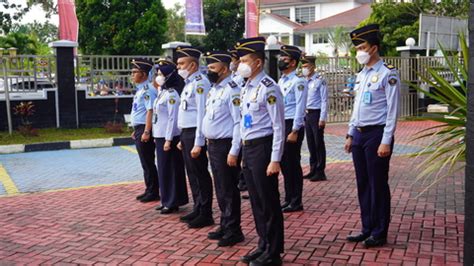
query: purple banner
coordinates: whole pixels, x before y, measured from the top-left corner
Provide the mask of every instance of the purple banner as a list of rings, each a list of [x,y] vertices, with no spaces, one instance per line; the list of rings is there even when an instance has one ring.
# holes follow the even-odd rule
[[[186,0],[186,11],[185,18],[186,16],[185,34],[194,35],[206,35],[205,29],[203,11],[202,0]]]

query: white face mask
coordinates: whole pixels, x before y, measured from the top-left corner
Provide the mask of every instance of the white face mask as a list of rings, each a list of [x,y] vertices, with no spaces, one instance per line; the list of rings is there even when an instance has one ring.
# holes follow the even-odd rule
[[[229,69],[233,72],[235,72],[237,69],[237,65],[233,62],[231,62],[229,66]]]
[[[160,75],[156,77],[155,80],[155,81],[158,85],[163,86],[165,84],[166,78],[163,76]]]
[[[240,64],[239,65],[237,71],[238,74],[244,78],[247,78],[251,76],[252,72],[251,68],[248,64],[242,63]]]
[[[310,69],[308,68],[302,68],[302,72],[303,76],[308,77],[311,73]]]
[[[185,69],[180,69],[179,71],[178,69],[178,74],[184,79],[188,78],[189,74],[189,71]]]
[[[370,60],[371,57],[369,53],[364,51],[357,51],[356,57],[357,61],[361,64],[367,64]]]

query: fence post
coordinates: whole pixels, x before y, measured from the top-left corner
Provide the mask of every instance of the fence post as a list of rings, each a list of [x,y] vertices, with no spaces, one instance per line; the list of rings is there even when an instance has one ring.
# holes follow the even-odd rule
[[[176,63],[177,60],[176,55],[176,48],[179,46],[191,46],[191,44],[186,42],[170,42],[162,45],[162,49],[164,50],[165,57],[166,56],[170,58]]]
[[[57,127],[70,128],[78,127],[78,123],[76,115],[76,97],[77,97],[75,85],[74,62],[74,50],[78,45],[78,43],[66,40],[61,40],[50,43],[50,47],[55,48],[56,60],[56,70],[57,92],[56,105]]]

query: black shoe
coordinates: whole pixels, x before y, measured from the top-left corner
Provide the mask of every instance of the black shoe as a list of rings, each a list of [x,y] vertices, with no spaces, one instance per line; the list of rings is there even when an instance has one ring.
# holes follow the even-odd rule
[[[160,200],[160,196],[158,196],[148,195],[150,194],[146,195],[140,199],[140,202],[144,203],[149,202],[158,201]]]
[[[305,175],[304,174],[303,179],[310,179],[314,176],[313,175],[312,173],[309,173]]]
[[[281,255],[271,256],[266,253],[263,253],[263,254],[254,260],[253,259],[250,263],[250,266],[261,266],[266,265],[277,266],[282,265],[282,260],[280,256]]]
[[[241,261],[248,264],[249,263],[254,260],[261,256],[263,253],[263,251],[259,249],[256,249],[256,250],[242,257],[241,256]]]
[[[221,247],[232,246],[245,240],[245,238],[242,232],[237,232],[239,233],[232,233],[224,235],[218,242],[218,246]]]
[[[199,216],[197,217],[188,223],[188,227],[191,228],[201,228],[215,224],[214,223],[214,221],[212,217]]]
[[[170,214],[176,212],[180,211],[179,210],[179,207],[173,207],[169,208],[167,207],[163,207],[160,212],[162,214]]]
[[[243,199],[249,199],[250,198],[248,194],[245,194],[240,197]]]
[[[136,200],[139,200],[146,196],[146,193],[142,193],[144,194],[141,194],[137,196],[136,195]]]
[[[159,205],[154,209],[157,210],[161,210],[165,207],[163,205]]]
[[[211,240],[218,240],[222,238],[225,234],[224,230],[220,227],[215,231],[211,232],[209,232],[207,238]]]
[[[345,238],[350,242],[361,242],[367,239],[370,235],[361,233],[360,234],[354,235],[349,235]]]
[[[387,239],[385,238],[376,238],[372,236],[368,237],[363,243],[366,248],[375,247],[379,247],[385,245],[387,243]]]
[[[180,217],[180,221],[185,222],[189,222],[196,218],[199,215],[198,212],[194,212],[194,211],[184,216]]]
[[[281,212],[287,213],[301,211],[303,210],[303,206],[301,205],[295,206],[289,205],[281,210],[283,211]]]
[[[286,201],[281,205],[282,210],[283,209],[289,206],[290,204],[290,202]]]
[[[311,182],[324,181],[328,180],[326,179],[328,178],[324,175],[316,175],[311,178],[310,179]]]

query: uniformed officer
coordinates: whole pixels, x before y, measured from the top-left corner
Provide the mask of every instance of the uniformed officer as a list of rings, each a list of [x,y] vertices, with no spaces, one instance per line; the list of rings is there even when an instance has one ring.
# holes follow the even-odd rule
[[[346,152],[352,152],[357,182],[358,196],[361,210],[362,230],[359,234],[347,236],[348,241],[355,242],[363,241],[366,247],[382,246],[386,243],[390,217],[390,191],[388,183],[389,163],[393,151],[395,127],[397,122],[400,91],[400,84],[398,71],[392,66],[385,64],[379,55],[381,37],[378,25],[372,24],[352,31],[350,35],[357,52],[356,57],[359,63],[365,65],[357,77],[355,87],[356,92],[354,108],[349,125],[349,129],[345,145]]]
[[[324,132],[327,116],[327,110],[328,94],[326,81],[322,75],[315,71],[315,62],[316,58],[311,56],[306,56],[301,59],[302,63],[302,74],[308,79],[308,96],[306,108],[306,117],[305,124],[307,145],[310,153],[310,172],[303,177],[312,181],[323,181],[327,179],[325,174],[326,160],[326,151],[324,139]]]
[[[303,175],[301,165],[301,148],[304,137],[304,123],[307,95],[307,82],[304,78],[296,74],[296,69],[299,63],[301,52],[299,48],[295,46],[285,45],[281,47],[278,65],[282,75],[278,83],[284,98],[285,114],[285,145],[282,160],[282,172],[284,177],[285,193],[285,200],[282,206],[283,212],[293,212],[303,210],[302,200],[303,180]]]
[[[159,87],[159,92],[153,106],[153,137],[155,138],[158,170],[161,196],[161,205],[156,208],[163,214],[169,214],[178,211],[180,206],[187,204],[189,202],[188,198],[185,175],[184,164],[182,154],[177,147],[180,137],[180,131],[177,125],[178,113],[178,107],[180,103],[179,93],[174,89],[179,86],[181,79],[177,73],[176,65],[169,61],[163,60],[158,62],[157,74],[155,80],[155,84]]]
[[[213,194],[211,177],[208,171],[208,167],[207,148],[205,144],[205,139],[202,133],[202,123],[205,111],[206,98],[210,88],[210,83],[206,77],[199,73],[199,60],[201,53],[198,49],[191,47],[178,47],[176,51],[177,53],[177,63],[178,73],[185,81],[185,86],[181,95],[181,101],[178,116],[178,127],[182,130],[180,143],[177,145],[183,151],[183,155],[188,178],[192,192],[194,204],[193,211],[185,216],[181,217],[181,221],[188,223],[190,228],[199,228],[212,225],[214,221],[212,217],[212,200]]]
[[[241,61],[237,73],[248,80],[244,88],[241,110],[241,134],[243,145],[243,170],[249,192],[252,210],[259,239],[258,246],[256,250],[243,257],[241,261],[255,265],[281,265],[280,253],[284,251],[283,217],[280,205],[278,185],[278,175],[280,171],[280,163],[283,151],[285,130],[284,123],[284,111],[283,98],[279,87],[263,70],[265,59],[264,49],[266,40],[262,37],[242,39],[236,46]]]
[[[235,46],[228,50],[232,58],[232,60],[229,66],[229,67],[232,72],[231,76],[233,81],[242,89],[245,85],[245,79],[241,76],[237,74],[237,70],[240,63],[240,59]],[[247,186],[242,171],[239,178],[239,180],[238,187],[240,191],[247,191]],[[243,200],[244,199],[248,199],[250,197],[247,195],[242,195]]]
[[[152,62],[146,59],[139,58],[131,61],[132,66],[131,75],[132,82],[136,84],[136,93],[134,97],[131,113],[131,123],[134,129],[131,136],[135,141],[136,147],[144,173],[144,177],[146,189],[145,192],[136,198],[142,202],[147,202],[159,200],[159,185],[157,171],[155,163],[155,145],[151,136],[152,124],[153,103],[156,97],[156,91],[148,81],[148,75],[153,66]]]
[[[208,238],[219,240],[218,246],[231,246],[244,240],[244,236],[241,229],[241,206],[239,189],[237,188],[240,172],[240,165],[239,154],[241,146],[240,129],[240,87],[232,80],[229,68],[231,57],[227,52],[221,51],[206,52],[206,59],[208,67],[208,79],[213,85],[209,93],[206,105],[206,112],[203,120],[202,131],[208,142],[208,150],[214,181],[217,200],[221,213],[220,227],[214,232],[208,233]]]

